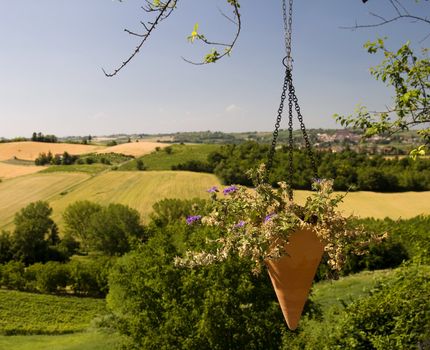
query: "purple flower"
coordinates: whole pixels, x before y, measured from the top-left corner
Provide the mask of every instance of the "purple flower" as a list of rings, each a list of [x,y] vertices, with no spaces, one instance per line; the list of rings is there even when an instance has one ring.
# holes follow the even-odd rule
[[[218,188],[215,186],[214,186],[207,190],[208,193],[212,193],[219,192]]]
[[[235,223],[234,228],[239,228],[245,226],[246,222],[245,224],[245,221],[241,220],[236,224]]]
[[[238,187],[234,185],[230,186],[226,188],[223,190],[223,194],[226,195],[234,192],[238,190]]]
[[[186,220],[186,223],[189,225],[193,224],[195,222],[200,220],[201,219],[201,215],[196,215],[192,216],[188,216]]]
[[[277,215],[274,213],[267,215],[264,220],[264,222],[266,222],[272,219],[272,217],[273,217]]]

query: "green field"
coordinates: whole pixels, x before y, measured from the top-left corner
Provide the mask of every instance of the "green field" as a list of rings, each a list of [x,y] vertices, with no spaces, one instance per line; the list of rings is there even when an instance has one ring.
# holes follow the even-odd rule
[[[37,294],[5,290],[0,290],[0,334],[6,335],[23,334],[62,334],[82,331],[88,328],[93,319],[106,313],[106,307],[104,299],[65,297],[50,295]]]
[[[41,173],[45,173],[64,172],[73,173],[78,172],[92,174],[96,174],[106,170],[110,168],[110,166],[108,165],[96,163],[97,164],[90,164],[92,165],[84,164],[62,165],[56,165],[50,166],[46,169],[42,170]]]
[[[323,281],[315,284],[312,289],[312,299],[321,305],[322,310],[325,312],[334,307],[342,307],[342,303],[347,304],[364,295],[368,294],[371,289],[376,286],[377,282],[383,278],[392,274],[395,270],[379,270],[377,271],[365,271],[345,277],[342,277],[338,280],[333,280]]]
[[[101,332],[91,331],[89,332],[85,332],[62,335],[50,336],[37,335],[29,336],[0,336],[0,350],[117,350],[118,337],[113,334],[106,334]]]
[[[164,148],[159,151],[153,152],[140,158],[147,170],[171,170],[172,166],[193,160],[205,162],[210,153],[219,149],[219,145],[209,144],[187,145],[183,144],[179,145],[176,144],[171,146],[172,153],[168,154]],[[137,170],[136,161],[135,159],[122,165],[118,170]]]
[[[14,291],[0,290],[0,338],[0,350],[76,350],[80,349],[91,350],[103,350],[114,349],[118,338],[115,334],[102,333],[91,328],[92,321],[96,318],[106,314],[105,299],[82,298],[63,296],[44,295]]]

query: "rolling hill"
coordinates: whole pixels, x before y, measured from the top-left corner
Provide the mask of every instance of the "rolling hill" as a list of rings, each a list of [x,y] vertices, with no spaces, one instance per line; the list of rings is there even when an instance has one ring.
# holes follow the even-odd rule
[[[214,185],[221,186],[215,175],[182,171],[147,171],[143,172],[113,171],[108,171],[93,175],[76,172],[64,173],[60,172],[50,173],[39,173],[6,180],[0,183],[0,228],[10,228],[13,221],[14,214],[29,203],[39,200],[47,200],[54,209],[53,218],[61,225],[61,214],[68,205],[76,201],[85,199],[103,204],[116,202],[128,205],[138,210],[146,222],[148,218],[154,203],[164,198],[209,198],[206,190]],[[430,192],[379,193],[369,192],[353,192],[348,194],[341,206],[345,214],[354,214],[362,217],[389,218],[409,218],[421,214],[430,214]],[[295,191],[295,196],[298,202],[303,202],[310,193],[309,191]]]

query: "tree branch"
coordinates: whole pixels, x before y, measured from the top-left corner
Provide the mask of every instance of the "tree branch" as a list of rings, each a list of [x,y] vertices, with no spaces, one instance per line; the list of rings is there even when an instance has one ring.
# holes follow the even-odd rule
[[[112,77],[118,74],[138,53],[157,25],[171,14],[175,7],[178,0],[167,0],[167,3],[160,3],[160,8],[155,8],[149,1],[145,1],[148,3],[148,8],[141,7],[148,12],[158,12],[157,16],[153,22],[148,22],[148,26],[142,22],[141,22],[145,29],[146,33],[141,34],[133,32],[125,28],[124,31],[131,35],[140,37],[142,38],[141,42],[137,45],[135,49],[121,65],[110,73],[106,72],[106,70],[102,68],[103,71],[106,77]]]

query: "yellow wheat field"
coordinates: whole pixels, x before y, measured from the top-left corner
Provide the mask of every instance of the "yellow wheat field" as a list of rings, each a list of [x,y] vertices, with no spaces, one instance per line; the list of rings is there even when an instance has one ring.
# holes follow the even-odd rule
[[[0,162],[0,179],[5,179],[12,178],[24,175],[35,173],[42,170],[46,168],[46,167],[31,165],[17,165]]]
[[[112,152],[115,153],[119,153],[132,156],[137,157],[153,152],[157,146],[158,147],[163,148],[168,146],[169,144],[164,143],[140,141],[141,142],[133,142],[121,144],[114,146],[108,147],[102,150],[100,150],[96,153],[108,153]]]
[[[0,181],[0,230],[3,228],[10,228],[15,213],[30,203],[40,200],[45,200],[49,202],[54,196],[61,196],[76,185],[89,178],[89,175],[80,173],[61,173],[41,174],[38,173]]]
[[[65,151],[71,154],[76,155],[94,152],[104,147],[99,146],[77,144],[57,143],[49,143],[27,141],[19,142],[0,143],[0,160],[18,159],[25,160],[35,160],[41,152],[48,153],[49,151],[53,154],[63,154]]]
[[[122,203],[138,210],[146,223],[154,203],[164,198],[210,198],[206,190],[214,185],[222,188],[218,180],[213,174],[167,171],[128,172],[118,171],[111,171],[92,176],[80,173],[53,173],[28,175],[6,180],[0,182],[0,228],[11,228],[14,214],[29,203],[39,200],[47,200],[54,209],[53,218],[62,228],[62,213],[69,204],[79,200],[90,200],[104,205],[108,203]],[[388,193],[360,192],[353,192],[348,194],[341,208],[345,215],[352,214],[362,217],[382,218],[387,217],[394,219],[403,218],[410,218],[421,214],[430,215],[430,191],[422,192]],[[299,203],[312,193],[307,191],[295,191],[295,198]]]

